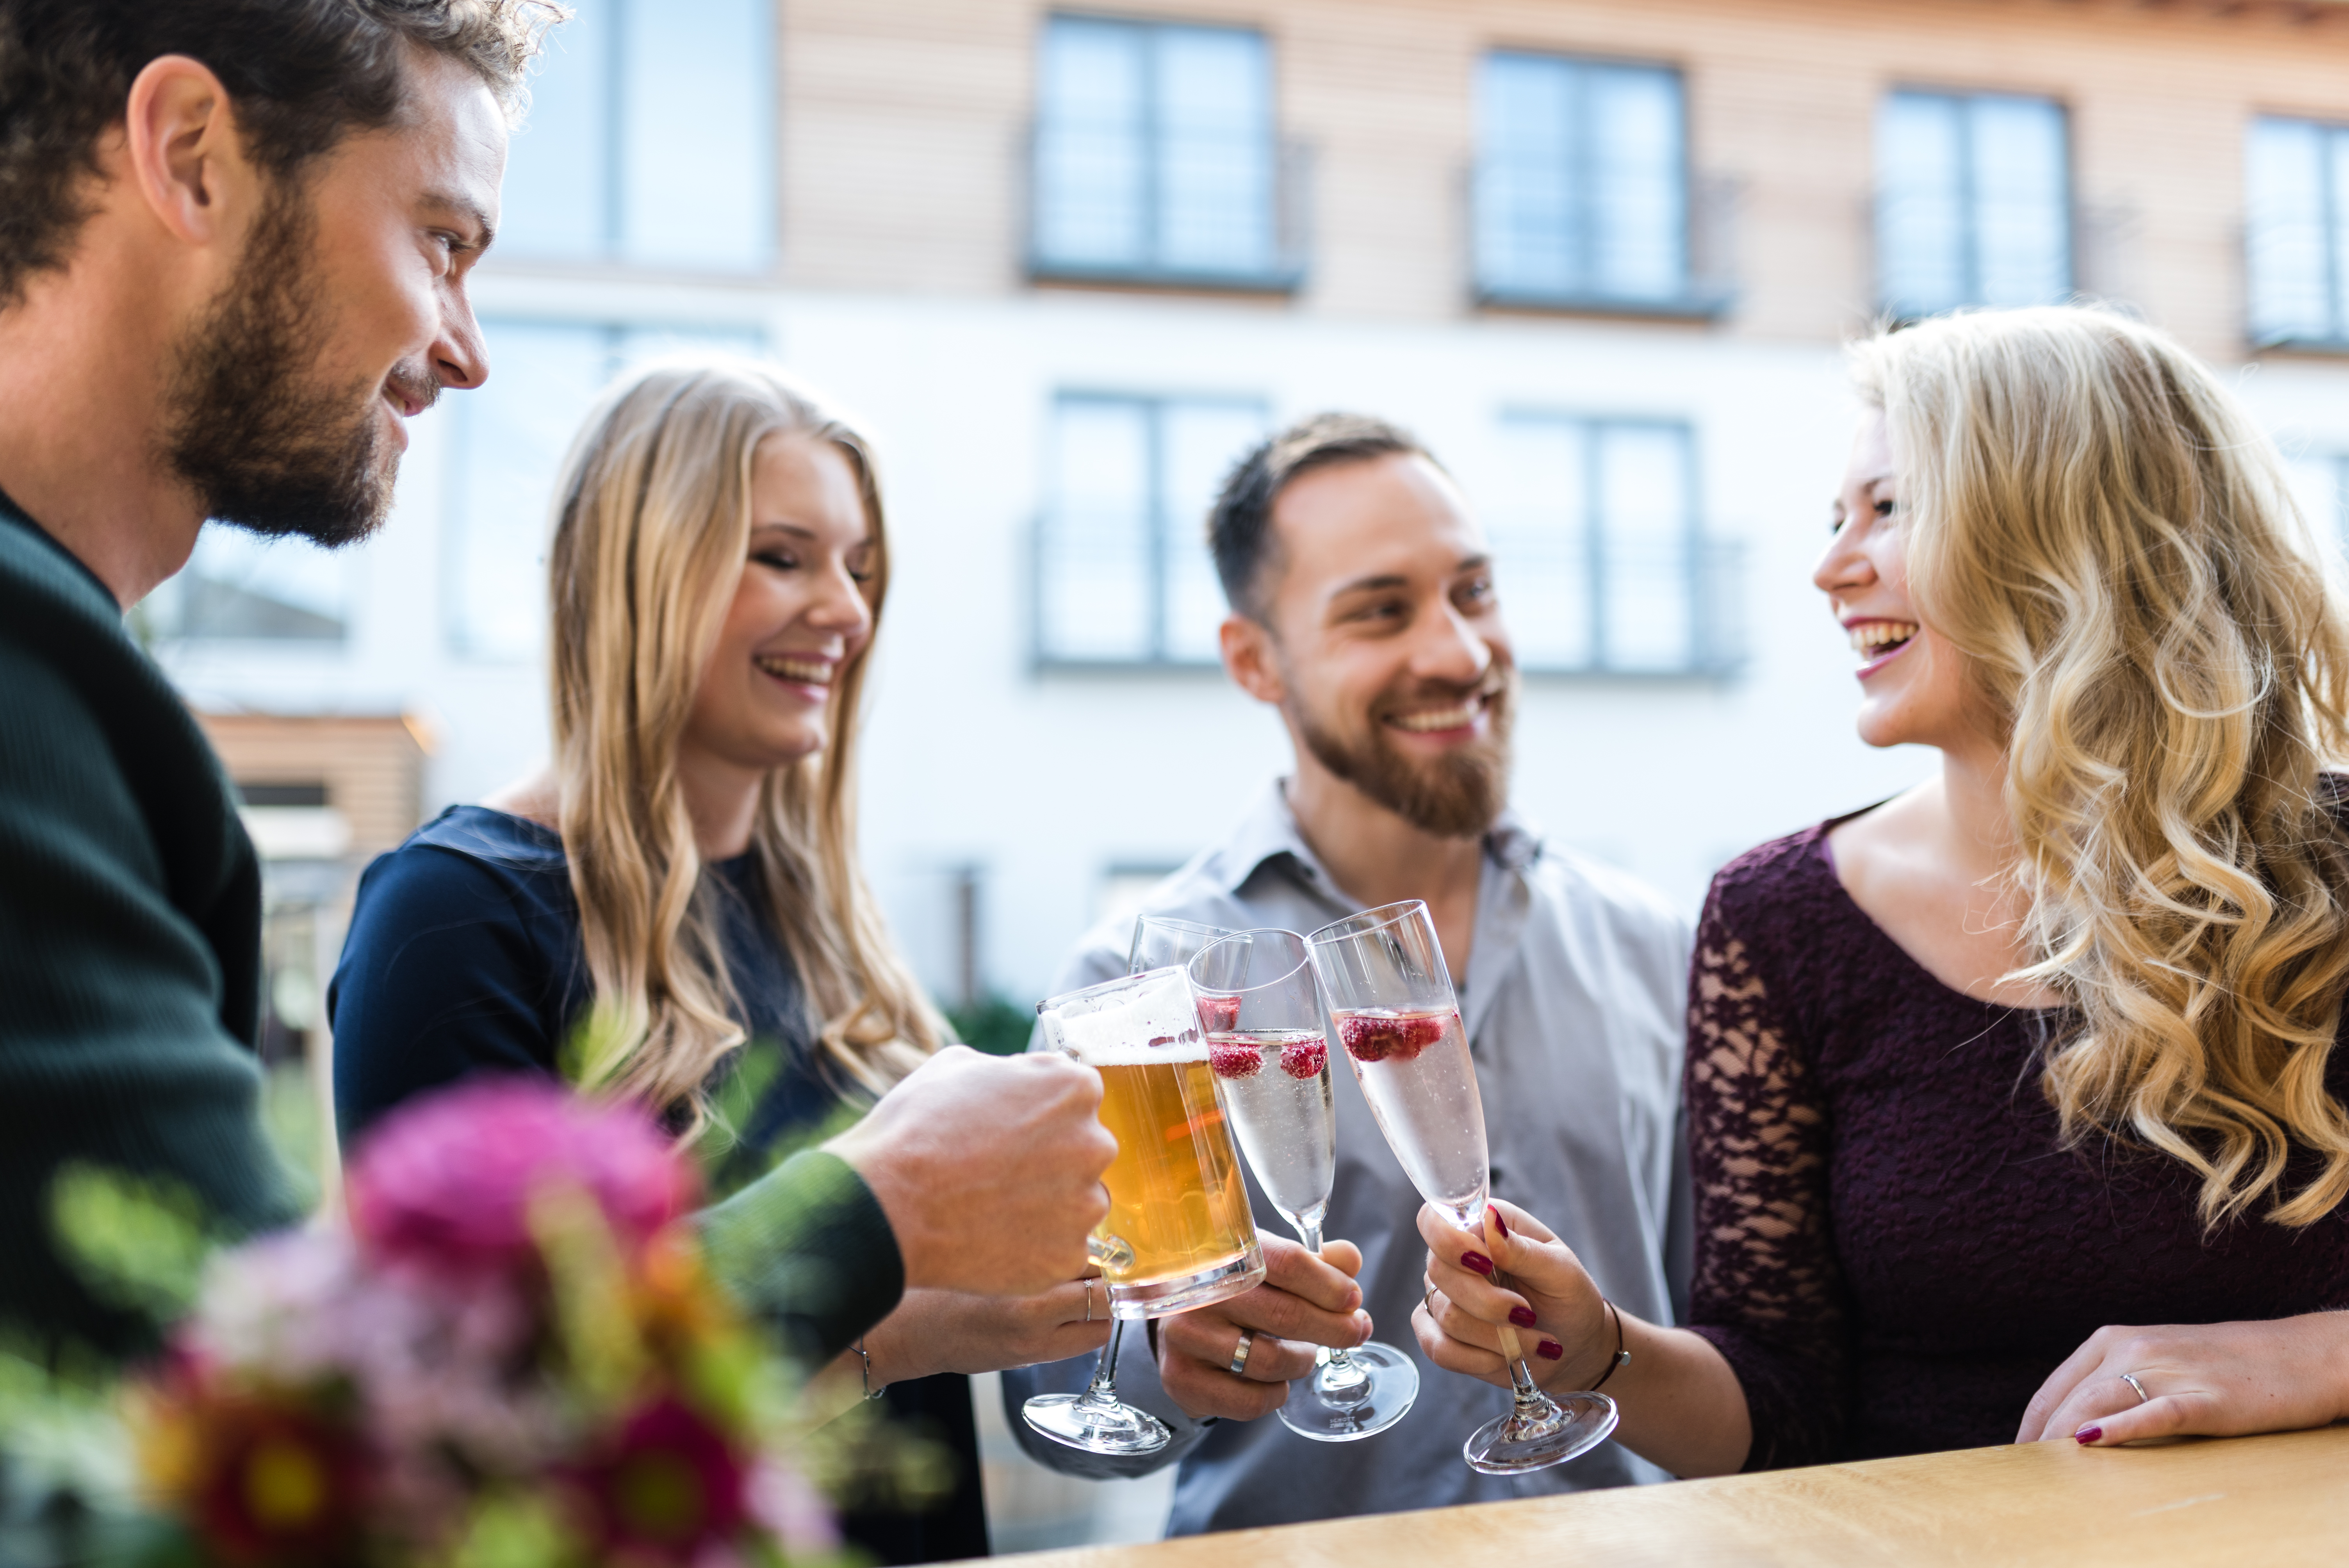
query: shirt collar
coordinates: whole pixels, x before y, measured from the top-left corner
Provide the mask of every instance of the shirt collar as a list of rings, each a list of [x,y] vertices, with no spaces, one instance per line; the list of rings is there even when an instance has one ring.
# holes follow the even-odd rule
[[[1296,865],[1307,884],[1334,902],[1340,898],[1334,881],[1303,838],[1286,796],[1286,778],[1270,782],[1242,819],[1220,852],[1216,876],[1226,892],[1236,896],[1266,863],[1285,857]],[[1512,809],[1506,809],[1483,838],[1485,854],[1503,870],[1520,873],[1539,856],[1541,834]]]

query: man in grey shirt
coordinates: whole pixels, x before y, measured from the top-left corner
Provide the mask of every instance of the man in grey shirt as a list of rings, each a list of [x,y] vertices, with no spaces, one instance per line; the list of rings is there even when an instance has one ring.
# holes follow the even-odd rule
[[[1325,414],[1271,438],[1234,470],[1210,517],[1210,540],[1233,614],[1221,629],[1226,668],[1244,689],[1278,710],[1296,747],[1296,772],[1268,787],[1232,835],[1153,889],[1144,911],[1227,927],[1311,929],[1361,909],[1412,897],[1427,901],[1458,989],[1485,1113],[1494,1191],[1541,1212],[1623,1309],[1669,1322],[1684,1303],[1689,1255],[1687,1170],[1678,1110],[1689,937],[1685,923],[1637,882],[1549,844],[1505,808],[1516,673],[1482,534],[1443,469],[1404,431],[1362,417]],[[1004,1374],[1007,1412],[1027,1451],[1050,1467],[1083,1475],[1132,1474],[1180,1461],[1170,1534],[1488,1501],[1662,1479],[1656,1468],[1610,1443],[1571,1463],[1515,1478],[1479,1475],[1460,1456],[1466,1434],[1506,1406],[1505,1392],[1434,1368],[1419,1351],[1410,1320],[1422,1297],[1425,1253],[1414,1224],[1421,1200],[1387,1146],[1350,1073],[1337,1071],[1338,1171],[1326,1233],[1360,1245],[1361,1295],[1382,1338],[1417,1359],[1423,1381],[1415,1408],[1395,1427],[1355,1443],[1318,1444],[1268,1418],[1311,1346],[1267,1337],[1279,1325],[1330,1320],[1268,1284],[1247,1297],[1153,1325],[1153,1357],[1132,1344],[1120,1364],[1119,1394],[1169,1421],[1175,1441],[1147,1461],[1105,1461],[1054,1444],[1025,1429],[1017,1408],[1031,1393],[1082,1387],[1092,1358]],[[1104,925],[1088,934],[1060,975],[1057,991],[1122,974],[1130,930]],[[1268,1236],[1289,1232],[1251,1180],[1257,1221]],[[1242,1374],[1227,1371],[1244,1328],[1257,1331]]]

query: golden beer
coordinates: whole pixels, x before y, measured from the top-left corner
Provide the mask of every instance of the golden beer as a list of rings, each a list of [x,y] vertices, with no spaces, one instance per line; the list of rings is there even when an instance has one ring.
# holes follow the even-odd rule
[[[1156,1316],[1204,1305],[1252,1287],[1265,1276],[1262,1253],[1236,1150],[1187,985],[1179,969],[1166,968],[1105,983],[1049,1001],[1039,1008],[1046,1043],[1099,1071],[1104,1089],[1099,1118],[1118,1141],[1118,1153],[1104,1176],[1111,1211],[1094,1234],[1091,1251],[1107,1280],[1112,1312],[1123,1318]]]
[[[1112,1205],[1102,1231],[1123,1240],[1133,1255],[1132,1264],[1103,1271],[1112,1285],[1149,1285],[1212,1271],[1246,1254],[1256,1242],[1249,1202],[1213,1075],[1203,1049],[1193,1060],[1102,1066],[1102,1122],[1118,1140],[1119,1153],[1104,1177]]]

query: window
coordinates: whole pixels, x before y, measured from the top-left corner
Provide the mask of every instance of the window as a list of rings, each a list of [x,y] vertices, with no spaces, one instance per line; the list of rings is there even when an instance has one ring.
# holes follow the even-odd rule
[[[1056,401],[1050,467],[1050,493],[1038,540],[1038,657],[1046,664],[1214,664],[1219,657],[1217,631],[1226,609],[1204,536],[1207,513],[1228,469],[1266,431],[1265,409],[1253,401],[1070,394]]]
[[[2262,345],[2299,342],[2349,345],[2349,128],[2267,117],[2254,122],[2247,145],[2249,325],[2252,340]]]
[[[268,539],[217,522],[205,524],[188,566],[139,608],[149,633],[160,639],[244,640],[281,643],[337,644],[346,640],[352,552],[330,551],[296,537]]]
[[[1896,316],[1913,318],[1968,305],[2014,306],[2059,303],[2072,291],[2067,130],[2064,111],[2051,100],[2007,95],[1959,95],[1902,91],[1887,98],[1878,119],[1877,231],[1880,303]]]
[[[1502,420],[1499,465],[1485,490],[1500,596],[1519,665],[1528,671],[1715,674],[1733,665],[1736,640],[1729,624],[1723,552],[1702,540],[1695,504],[1693,444],[1689,428],[1674,422],[1518,414]]]
[[[1682,77],[1669,68],[1607,64],[1526,54],[1495,53],[1483,62],[1478,95],[1480,153],[1476,184],[1476,274],[1482,297],[1498,303],[1651,306],[1687,303],[1691,295],[1686,155]]]
[[[1285,257],[1278,210],[1280,181],[1268,46],[1260,33],[1237,28],[1150,24],[1065,16],[1050,19],[1044,35],[1035,155],[1031,270],[1041,275],[1270,287],[1293,285],[1296,270]]]
[[[498,253],[520,258],[689,270],[756,272],[771,266],[774,246],[771,0],[580,0],[574,18],[550,34],[549,52],[532,79],[530,112],[511,146]]]
[[[537,656],[543,636],[546,547],[556,472],[576,430],[605,383],[626,367],[672,349],[698,346],[756,356],[762,346],[757,333],[715,329],[664,329],[509,321],[484,323],[494,374],[481,387],[457,398],[442,565],[444,630],[452,652],[483,659],[523,660]]]

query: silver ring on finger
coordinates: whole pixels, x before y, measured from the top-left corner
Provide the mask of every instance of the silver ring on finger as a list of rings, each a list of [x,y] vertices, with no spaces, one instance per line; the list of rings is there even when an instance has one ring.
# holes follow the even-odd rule
[[[2135,1374],[2126,1372],[2119,1375],[2121,1380],[2128,1385],[2137,1396],[2141,1403],[2149,1402],[2151,1397]]]
[[[1226,1367],[1227,1372],[1236,1376],[1244,1376],[1246,1366],[1253,1348],[1254,1336],[1251,1331],[1243,1328],[1234,1353]]]
[[[1090,1323],[1093,1318],[1092,1289],[1093,1284],[1092,1277],[1089,1276],[1084,1279],[1085,1294],[1085,1322]]]

